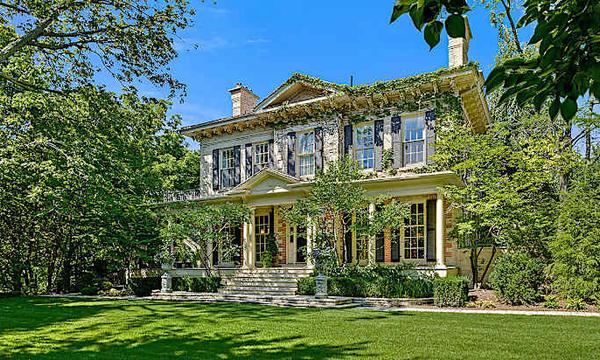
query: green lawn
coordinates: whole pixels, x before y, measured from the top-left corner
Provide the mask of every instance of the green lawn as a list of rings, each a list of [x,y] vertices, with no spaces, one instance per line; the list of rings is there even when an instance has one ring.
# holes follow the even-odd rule
[[[344,310],[295,309],[243,304],[204,304],[184,302],[82,300],[50,298],[13,298],[0,300],[0,358],[82,359],[221,358],[253,359],[310,358],[470,359],[591,359],[600,359],[600,318],[389,312],[348,309]]]

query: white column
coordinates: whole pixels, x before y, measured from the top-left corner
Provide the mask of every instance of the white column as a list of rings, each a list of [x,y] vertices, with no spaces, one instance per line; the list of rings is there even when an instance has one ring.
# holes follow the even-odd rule
[[[438,193],[436,203],[436,268],[445,268],[444,250],[445,238],[445,224],[444,203],[442,195]]]
[[[313,226],[309,225],[306,229],[307,233],[306,235],[307,239],[307,246],[306,252],[307,250],[306,263],[306,267],[310,269],[314,269],[314,264],[312,260],[312,255],[314,230]],[[311,224],[310,218],[307,219],[307,224]],[[297,238],[295,238],[294,241],[297,241]]]
[[[251,218],[250,221],[243,224],[243,240],[242,244],[243,250],[243,268],[254,268],[255,263],[254,258],[255,258],[254,245],[254,224],[255,214],[253,209],[250,214]]]
[[[374,235],[370,235],[368,238],[368,242],[367,246],[368,252],[368,263],[371,264],[375,264],[376,262],[376,240]],[[370,203],[369,206],[368,210],[369,212],[368,217],[369,215],[369,220],[370,222],[373,218],[375,213],[376,208],[374,203]]]

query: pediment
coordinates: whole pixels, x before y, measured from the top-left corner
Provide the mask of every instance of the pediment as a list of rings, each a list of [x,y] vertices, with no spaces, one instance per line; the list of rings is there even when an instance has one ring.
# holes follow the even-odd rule
[[[256,194],[279,193],[288,191],[288,185],[300,182],[297,178],[290,176],[279,171],[267,168],[260,171],[230,191],[233,193],[242,192]]]
[[[324,98],[339,91],[332,87],[310,84],[302,80],[295,80],[294,76],[268,95],[262,102],[257,105],[256,110],[260,110],[273,108],[284,105],[289,105],[320,98]],[[321,82],[324,84],[331,84],[329,83]]]

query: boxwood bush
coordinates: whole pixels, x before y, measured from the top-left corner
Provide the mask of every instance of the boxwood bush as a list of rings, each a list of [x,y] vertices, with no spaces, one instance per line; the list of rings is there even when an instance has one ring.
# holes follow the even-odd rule
[[[540,289],[544,281],[544,264],[541,260],[533,258],[523,251],[506,253],[498,259],[490,275],[489,282],[492,287],[498,296],[503,302],[514,305],[527,304],[531,304],[537,302],[541,296]]]
[[[450,277],[436,278],[433,282],[434,305],[441,307],[460,307],[464,306],[468,299],[469,284],[469,280],[466,278],[458,276],[448,276]]]
[[[195,277],[186,276],[178,278],[172,278],[172,289],[175,291],[184,291],[204,293],[216,293],[221,285],[221,278],[216,276],[206,277]]]
[[[152,291],[153,290],[161,288],[161,277],[146,277],[144,278],[131,278],[129,285],[130,288],[136,296],[150,296]]]
[[[401,264],[396,266],[384,266],[380,265],[368,267],[348,266],[334,273],[328,274],[328,294],[334,296],[402,298],[409,297],[414,298],[431,297],[433,293],[432,277],[418,273],[410,266]],[[309,277],[298,280],[298,294],[311,295],[315,293],[315,281],[314,277]]]

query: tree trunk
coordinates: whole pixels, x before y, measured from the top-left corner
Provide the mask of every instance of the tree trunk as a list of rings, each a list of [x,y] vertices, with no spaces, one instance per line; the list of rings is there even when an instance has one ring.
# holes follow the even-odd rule
[[[470,262],[472,274],[472,287],[476,290],[479,277],[478,264],[478,253],[477,248],[473,247],[470,250]]]

